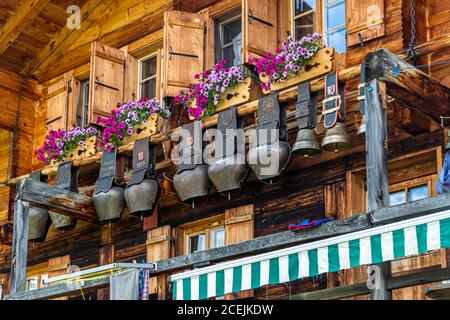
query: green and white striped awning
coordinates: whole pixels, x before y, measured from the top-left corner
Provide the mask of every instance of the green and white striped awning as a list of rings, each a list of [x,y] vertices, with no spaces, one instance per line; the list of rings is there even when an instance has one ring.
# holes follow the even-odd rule
[[[322,240],[217,264],[212,266],[188,271],[171,276],[172,285],[172,295],[174,300],[195,300],[208,298],[249,289],[253,289],[267,285],[277,284],[317,275],[328,272],[334,272],[362,265],[375,264],[407,256],[426,253],[428,251],[450,247],[450,210],[394,223]]]

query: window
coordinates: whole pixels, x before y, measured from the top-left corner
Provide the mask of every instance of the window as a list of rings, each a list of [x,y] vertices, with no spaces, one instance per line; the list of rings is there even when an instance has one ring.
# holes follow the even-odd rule
[[[181,226],[184,236],[184,241],[185,254],[189,254],[214,248],[217,248],[225,245],[225,238],[224,215],[219,215],[197,221],[191,222]]]
[[[314,33],[316,31],[314,26],[315,22],[316,8],[316,0],[294,0],[292,9],[293,13],[292,23],[293,25],[293,35],[295,39],[300,40],[304,36]]]
[[[29,290],[34,290],[39,288],[38,276],[32,276],[34,277],[27,278],[26,289]]]
[[[346,51],[346,23],[345,4],[345,0],[324,0],[324,15],[323,19],[324,25],[324,40],[326,44],[335,48],[337,52],[341,53]]]
[[[77,107],[76,121],[76,125],[83,128],[87,127],[89,123],[88,113],[89,97],[89,79],[87,79],[80,82],[80,100]]]
[[[145,97],[150,99],[156,97],[156,92],[157,70],[157,54],[155,53],[139,60],[139,78],[138,93],[139,99]]]
[[[224,58],[227,62],[226,67],[237,66],[242,64],[242,56],[241,52],[242,46],[242,22],[241,15],[228,15],[220,19],[216,19],[216,59],[216,63]]]
[[[401,187],[403,189],[390,192],[389,197],[389,205],[392,206],[401,204],[427,198],[430,196],[430,189],[428,184],[422,184],[417,186],[405,187]]]
[[[316,32],[324,35],[324,41],[327,45],[332,46],[339,52],[341,53],[346,51],[346,23],[345,0],[293,0],[291,9],[292,15],[292,29],[291,31],[295,39],[299,40],[304,36]]]

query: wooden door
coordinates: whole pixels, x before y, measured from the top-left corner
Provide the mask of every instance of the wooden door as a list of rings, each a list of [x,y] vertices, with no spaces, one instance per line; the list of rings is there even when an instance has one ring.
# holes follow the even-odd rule
[[[385,33],[384,8],[384,0],[368,0],[364,1],[358,0],[346,0],[347,24],[347,46],[349,47],[360,43],[360,35],[364,42],[373,39],[383,36]]]
[[[225,244],[228,245],[242,242],[244,241],[253,239],[254,235],[254,205],[250,204],[245,206],[229,209],[225,211]],[[235,293],[225,295],[225,299],[228,300],[241,299],[246,298],[253,297],[254,293],[254,289],[249,289],[251,290],[247,290]]]
[[[242,8],[243,30],[243,62],[246,63],[251,56],[264,56],[266,52],[275,52],[277,45],[277,15],[278,7],[277,0],[242,0],[243,2]]]
[[[170,258],[171,250],[171,226],[168,225],[160,227],[147,231],[147,256],[146,258],[148,263],[153,263],[162,260]],[[167,277],[166,273],[152,278],[150,278],[149,287],[149,294],[157,294],[158,300],[164,300],[168,298]]]
[[[163,84],[163,97],[167,96],[172,97],[187,89],[194,80],[194,75],[203,72],[204,51],[205,25],[203,15],[199,14],[180,11],[166,11],[164,14],[164,34],[163,57],[164,61]]]
[[[118,104],[123,102],[124,98],[124,70],[126,55],[124,51],[100,43],[96,40],[91,46],[90,74],[89,93],[89,122],[95,124],[98,116],[108,117],[110,113]]]

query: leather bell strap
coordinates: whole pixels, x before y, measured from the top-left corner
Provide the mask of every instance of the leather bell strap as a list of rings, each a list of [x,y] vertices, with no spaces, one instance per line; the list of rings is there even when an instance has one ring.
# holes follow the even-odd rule
[[[202,159],[203,147],[201,129],[199,121],[196,121],[191,123],[183,125],[182,129],[188,132],[188,136],[183,136],[179,139],[189,139],[186,141],[180,141],[179,146],[183,147],[179,151],[180,161],[178,168],[177,173],[180,173],[185,170],[191,170],[195,169],[198,165],[203,163]],[[196,137],[199,137],[199,141],[195,141]]]
[[[258,124],[257,128],[258,142],[258,146],[259,144],[260,130],[263,129],[268,130],[267,135],[266,143],[273,140],[271,136],[271,130],[276,129],[279,131],[279,140],[286,140],[287,130],[286,121],[285,108],[281,108],[278,99],[278,93],[273,93],[269,95],[261,98],[260,97],[258,104]],[[263,132],[262,134],[267,134]],[[264,139],[261,140],[264,142]]]
[[[316,94],[310,92],[310,82],[308,81],[303,83],[298,86],[298,91],[295,118],[296,116],[297,124],[299,129],[312,129],[316,127],[317,121],[317,113],[316,98]]]
[[[322,100],[323,106],[322,114],[324,117],[324,128],[330,128],[334,126],[338,120],[343,121],[345,120],[345,86],[339,87],[338,77],[337,73],[331,73],[326,75],[325,80],[325,97],[323,101]]]
[[[221,139],[216,140],[215,146],[216,150],[216,156],[220,155],[223,157],[230,156],[234,154],[236,150],[236,129],[239,127],[236,110],[236,107],[234,107],[223,111],[218,114],[218,121],[217,128],[222,134]],[[217,152],[221,148],[223,152]]]
[[[363,115],[365,115],[365,65],[363,62],[361,65],[360,80],[360,82],[358,86],[358,95],[357,99],[359,102],[360,109],[360,113]]]
[[[148,138],[144,138],[135,141],[133,148],[133,165],[132,167],[133,171],[130,182],[127,187],[141,183],[145,179],[151,178],[154,179],[156,178],[155,173],[156,149],[156,145],[150,145]]]
[[[110,151],[111,152],[104,151],[102,156],[101,163],[99,178],[96,182],[95,187],[94,194],[97,194],[101,192],[108,192],[112,187],[114,183],[116,178],[117,154],[117,149],[115,148]]]
[[[58,167],[56,179],[56,187],[67,190],[75,192],[79,191],[78,190],[78,178],[79,168],[73,168],[72,161],[71,161],[60,164]]]

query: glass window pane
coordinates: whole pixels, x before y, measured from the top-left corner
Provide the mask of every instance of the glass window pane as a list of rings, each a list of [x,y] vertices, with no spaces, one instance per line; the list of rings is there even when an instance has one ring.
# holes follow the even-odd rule
[[[325,29],[331,29],[341,25],[345,25],[346,21],[345,20],[345,2],[340,2],[342,3],[336,3],[326,7],[325,22]]]
[[[314,32],[314,28],[315,12],[311,12],[313,13],[307,14],[305,15],[300,17],[295,20],[295,31],[294,29],[295,37],[298,41],[299,40],[303,37],[309,34],[313,34]]]
[[[426,198],[428,198],[429,194],[428,185],[426,184],[424,185],[412,188],[408,190],[408,201],[414,201]]]
[[[141,61],[141,77],[140,79],[142,80],[152,76],[156,75],[156,67],[157,69],[156,62],[156,56],[154,56],[152,57]]]
[[[316,0],[294,0],[294,16],[296,16],[300,14],[316,8]]]
[[[392,206],[400,204],[406,203],[405,192],[404,190],[400,190],[402,191],[394,192],[389,194],[389,205]]]
[[[222,35],[221,44],[221,51],[220,56],[217,60],[225,59],[227,62],[226,67],[236,66],[242,63],[241,53],[242,43],[242,23],[240,18],[227,23],[221,24],[221,37]]]
[[[241,23],[241,19],[239,18],[237,19],[232,21],[228,23],[224,23],[222,26],[222,31],[223,37],[222,44],[224,45],[233,42],[237,37],[241,35],[241,27],[242,29]]]
[[[224,246],[225,242],[225,232],[224,228],[220,228],[222,229],[217,229],[212,231],[211,234],[212,235],[211,240],[211,248],[216,248]]]
[[[140,84],[140,97],[138,98],[141,98],[145,97],[150,99],[156,97],[156,78],[155,78],[148,80]]]
[[[189,253],[192,253],[205,250],[205,240],[206,238],[205,234],[200,234],[198,235],[197,235],[189,237]]]
[[[28,279],[27,280],[27,290],[33,290],[38,289],[38,278],[36,277],[32,277]]]
[[[345,28],[343,28],[330,33],[327,33],[326,38],[326,44],[335,48],[337,52],[341,53],[346,51],[346,43],[345,32]]]

